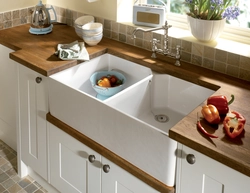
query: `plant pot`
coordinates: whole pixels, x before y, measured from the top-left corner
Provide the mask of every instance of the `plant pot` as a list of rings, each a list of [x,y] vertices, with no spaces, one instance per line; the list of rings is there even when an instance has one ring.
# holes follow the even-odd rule
[[[205,42],[207,42],[215,40],[221,33],[224,29],[226,19],[218,20],[203,20],[191,17],[192,16],[187,16],[187,20],[189,29],[194,37],[199,40]]]

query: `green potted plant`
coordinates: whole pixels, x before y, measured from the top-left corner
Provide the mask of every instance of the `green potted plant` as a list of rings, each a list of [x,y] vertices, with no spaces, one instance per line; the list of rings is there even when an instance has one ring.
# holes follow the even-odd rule
[[[189,7],[189,11],[187,14],[187,19],[189,28],[193,36],[197,39],[201,41],[211,41],[217,38],[223,30],[225,25],[226,20],[236,19],[240,13],[239,7],[235,6],[238,3],[234,0],[185,0],[185,4]]]

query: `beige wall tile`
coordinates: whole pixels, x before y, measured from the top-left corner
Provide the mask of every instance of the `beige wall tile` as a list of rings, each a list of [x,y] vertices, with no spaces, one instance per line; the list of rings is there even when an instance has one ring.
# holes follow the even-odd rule
[[[117,32],[113,32],[112,30],[111,35],[111,39],[118,40],[119,40],[119,34]]]
[[[202,57],[201,56],[193,55],[192,56],[192,61],[191,59],[192,63],[192,64],[200,66],[202,66]]]
[[[218,61],[214,61],[214,70],[218,72],[225,73],[226,73],[226,64]]]
[[[143,45],[143,40],[138,38],[136,38],[134,44],[134,45],[138,47],[142,47]]]
[[[234,65],[235,66],[239,66],[240,62],[240,56],[236,54],[230,53],[228,53],[227,64]]]
[[[135,39],[131,38],[133,37],[129,35],[127,35],[127,44],[134,45]]]
[[[119,41],[125,43],[126,43],[126,35],[124,34],[119,33]]]
[[[181,53],[181,60],[187,62],[189,62],[190,64],[191,60],[191,54],[183,51]]]
[[[127,29],[126,25],[122,24],[119,24],[119,33],[126,34],[127,34]]]
[[[111,31],[106,29],[103,29],[103,36],[109,38],[111,38]]]
[[[250,81],[250,70],[241,69],[240,67],[239,72],[239,78],[240,78],[244,80]]]
[[[3,20],[6,21],[10,21],[12,18],[12,12],[5,12],[3,16]]]
[[[135,35],[136,37],[136,39],[143,39],[144,35],[145,34],[141,31],[137,31]]]
[[[214,60],[209,59],[205,58],[203,58],[203,65],[202,66],[204,67],[212,70],[214,67]]]
[[[230,75],[231,76],[238,77],[239,73],[239,68],[235,66],[229,65],[227,67],[226,74]]]
[[[0,23],[3,23],[3,13],[0,13]]]
[[[68,9],[66,9],[66,18],[71,19],[73,19],[73,11],[72,11]]]
[[[21,19],[17,19],[13,20],[13,24],[12,22],[13,28],[15,26],[19,26],[21,23]]]
[[[106,20],[104,20],[104,24],[103,28],[109,30],[113,29],[111,27],[111,21],[109,20],[104,19]]]
[[[62,17],[66,17],[66,9],[64,8],[59,8],[59,15],[64,16]],[[57,13],[58,13],[58,12],[57,11]]]
[[[214,59],[215,57],[215,52],[214,48],[208,47],[209,46],[204,46],[204,57],[211,59],[215,60]]]
[[[21,18],[20,17],[20,11],[19,10],[16,10],[12,11],[12,18],[13,20]]]
[[[192,51],[192,43],[185,40],[182,40],[181,43],[182,51],[184,51],[188,53],[191,53]]]
[[[244,56],[240,56],[240,66],[239,64],[240,68],[248,70],[250,70],[250,58]]]
[[[172,38],[170,43],[168,44],[171,45],[170,48],[175,49],[176,49],[177,44],[178,45],[181,45],[181,40],[176,38]],[[162,40],[162,42],[163,42],[163,41]]]
[[[127,33],[128,35],[132,35],[133,32],[135,28],[132,26],[127,26]]]
[[[144,40],[149,41],[151,41],[153,36],[153,33],[151,32],[148,32],[144,33]]]
[[[144,40],[143,43],[143,48],[147,50],[151,50],[152,48],[152,43],[149,41]]]
[[[12,26],[12,21],[8,21],[4,22],[4,28],[6,29],[7,28],[11,28]]]
[[[112,32],[114,32],[118,33],[119,31],[119,24],[117,22],[113,21],[111,22],[112,28]]]
[[[21,11],[20,9],[20,14],[21,24],[24,24],[28,22],[28,16],[29,14],[31,18],[31,15],[28,11],[28,9],[22,9]]]
[[[215,52],[215,60],[222,62],[226,62],[227,60],[227,52],[220,50],[216,49]]]
[[[200,44],[194,43],[192,43],[192,54],[193,54],[197,56],[203,56],[203,54],[204,46]]]

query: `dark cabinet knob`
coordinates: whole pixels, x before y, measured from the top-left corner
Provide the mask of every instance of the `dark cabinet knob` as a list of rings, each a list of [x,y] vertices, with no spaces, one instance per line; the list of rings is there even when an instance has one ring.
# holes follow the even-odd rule
[[[42,78],[40,77],[36,77],[36,81],[38,84],[42,82]]]
[[[107,173],[110,171],[110,166],[106,164],[104,165],[103,166],[103,170],[106,174]]]
[[[88,159],[90,163],[93,163],[95,160],[96,159],[94,155],[89,155]]]
[[[195,156],[192,154],[188,154],[186,157],[187,162],[190,164],[194,164],[196,160]]]

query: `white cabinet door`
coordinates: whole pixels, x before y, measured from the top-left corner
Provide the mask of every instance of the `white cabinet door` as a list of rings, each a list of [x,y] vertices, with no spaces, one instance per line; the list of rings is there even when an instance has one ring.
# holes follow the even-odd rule
[[[177,166],[178,170],[177,180],[176,187],[176,193],[233,193],[237,192],[244,193],[249,193],[250,187],[250,178],[206,156],[198,152],[183,145],[181,158],[178,158]],[[189,156],[191,164],[186,160]]]
[[[160,193],[154,189],[134,176],[118,166],[107,159],[103,157],[102,160],[102,167],[104,167],[102,173],[102,193]],[[105,171],[105,167],[109,169]]]
[[[9,53],[13,52],[14,51],[2,45],[0,45],[0,59],[1,57],[0,64],[0,139],[2,140],[8,145],[15,150],[17,150],[16,135],[16,123],[17,95],[17,63],[9,58]]]
[[[50,170],[50,181],[53,186],[63,193],[101,193],[101,156],[97,153],[91,149],[75,139],[63,131],[51,124],[49,124],[49,148]],[[89,160],[90,156],[95,157],[92,164]]]
[[[21,150],[20,155],[20,159],[28,166],[38,173],[42,177],[47,180],[47,139],[47,126],[46,115],[48,111],[48,102],[47,79],[43,76],[19,64],[19,116],[20,124],[19,122],[20,148]]]

